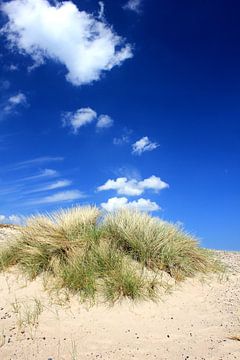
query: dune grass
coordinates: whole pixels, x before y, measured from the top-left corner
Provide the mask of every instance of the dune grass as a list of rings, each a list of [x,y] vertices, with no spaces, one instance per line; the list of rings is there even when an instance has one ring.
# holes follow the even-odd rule
[[[143,213],[131,210],[121,210],[115,213],[104,216],[97,207],[77,207],[60,211],[51,215],[33,217],[28,219],[26,226],[19,228],[14,240],[0,249],[0,271],[4,271],[15,265],[32,280],[41,274],[48,274],[54,282],[57,289],[65,288],[72,292],[80,295],[83,300],[93,300],[101,298],[108,302],[113,303],[123,298],[129,298],[133,300],[150,299],[156,299],[158,295],[158,289],[162,285],[158,275],[164,271],[177,281],[194,276],[197,272],[205,273],[217,271],[219,266],[210,253],[204,249],[200,248],[197,241],[178,227]]]

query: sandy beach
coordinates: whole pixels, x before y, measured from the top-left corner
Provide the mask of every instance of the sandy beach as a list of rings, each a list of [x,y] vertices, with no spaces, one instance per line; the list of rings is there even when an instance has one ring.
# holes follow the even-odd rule
[[[204,280],[197,278],[186,281],[179,285],[174,286],[171,293],[164,293],[158,303],[146,302],[135,304],[125,301],[110,308],[102,304],[89,307],[84,304],[80,304],[76,298],[72,298],[66,303],[63,294],[51,297],[43,290],[43,279],[39,278],[32,282],[28,282],[17,274],[16,270],[0,275],[0,358],[6,360],[14,359],[21,360],[36,359],[40,360],[103,359],[148,359],[171,360],[179,359],[216,360],[240,359],[240,342],[230,339],[231,335],[240,335],[240,254],[220,251],[215,254],[228,266],[228,271],[223,276],[215,275]]]

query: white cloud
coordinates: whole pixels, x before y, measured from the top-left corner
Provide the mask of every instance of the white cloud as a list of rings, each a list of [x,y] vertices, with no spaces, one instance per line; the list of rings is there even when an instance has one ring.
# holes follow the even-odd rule
[[[132,146],[132,153],[137,155],[141,155],[142,153],[147,151],[151,151],[159,147],[159,144],[155,143],[156,142],[151,142],[149,138],[146,136],[135,142]]]
[[[112,126],[113,126],[114,121],[113,120],[110,116],[106,115],[100,115],[97,122],[96,127],[100,129],[104,128],[108,128]]]
[[[78,190],[68,190],[70,191],[65,191],[50,195],[34,201],[31,203],[38,204],[43,204],[58,203],[76,200],[84,197],[84,194]]]
[[[104,19],[104,12],[105,6],[103,2],[102,1],[98,1],[100,2],[98,3],[100,8],[98,16],[99,19]]]
[[[88,107],[89,108],[81,108],[74,112],[68,112],[64,114],[63,115],[63,125],[66,126],[70,126],[75,134],[77,134],[79,129],[83,126],[93,122],[97,117],[97,113],[92,109]]]
[[[17,215],[9,215],[11,216],[0,215],[0,223],[8,224],[23,225],[25,221],[25,217]]]
[[[58,172],[56,170],[52,169],[44,169],[44,171],[43,169],[39,175],[36,175],[36,177],[54,177],[58,175]]]
[[[142,0],[129,0],[123,7],[124,9],[133,11],[139,13],[141,10]]]
[[[154,176],[152,176],[148,178],[143,180],[144,181],[139,181],[135,179],[129,179],[125,177],[119,178],[115,180],[110,179],[103,185],[98,187],[97,190],[99,191],[116,190],[117,194],[122,195],[134,196],[138,196],[144,193],[144,191],[148,189],[153,190],[157,192],[161,190],[169,187],[169,185],[158,177]]]
[[[21,216],[17,215],[12,215],[8,217],[9,221],[9,223],[19,225],[23,225],[25,221],[25,218]]]
[[[4,111],[6,112],[10,112],[14,110],[19,106],[27,106],[27,99],[25,95],[21,92],[19,92],[19,93],[15,95],[10,97],[7,102],[6,106],[4,107]]]
[[[13,105],[17,105],[21,104],[26,103],[26,96],[22,93],[21,92],[16,95],[11,97],[10,97],[8,101],[9,101],[9,103]]]
[[[59,174],[56,170],[52,169],[44,169],[40,171],[39,174],[23,178],[20,179],[20,181],[33,180],[35,180],[45,178],[49,178],[58,176]]]
[[[130,143],[128,142],[130,141],[128,136],[126,135],[122,135],[121,137],[117,138],[115,137],[113,140],[113,144],[118,146],[122,145],[126,143]]]
[[[5,221],[6,217],[5,215],[0,215],[0,223],[3,223]]]
[[[141,198],[135,201],[129,202],[127,198],[126,197],[116,198],[118,197],[114,197],[109,199],[106,203],[102,203],[101,206],[104,209],[109,212],[118,210],[122,208],[128,208],[135,209],[139,211],[150,212],[161,210],[161,209],[158,204],[148,199],[145,199]]]
[[[115,137],[113,140],[113,144],[119,146],[130,142],[130,135],[132,134],[132,130],[128,129],[129,128],[125,128],[124,127],[123,132],[122,136],[121,136],[117,138]]]
[[[49,184],[48,184],[44,186],[36,188],[32,190],[26,192],[27,194],[39,192],[49,191],[66,187],[70,186],[72,183],[72,181],[68,180],[59,180],[53,183]]]
[[[115,66],[119,66],[127,59],[132,57],[132,50],[130,45],[126,43],[122,37],[118,36],[103,18],[103,7],[100,11],[101,18],[96,18],[91,14],[84,11],[79,11],[76,5],[71,1],[59,2],[54,0],[55,6],[50,4],[48,0],[14,0],[5,2],[1,6],[1,10],[7,15],[9,20],[2,30],[12,47],[16,47],[20,53],[30,55],[34,61],[36,66],[44,63],[46,59],[51,59],[57,62],[64,64],[67,70],[66,79],[75,85],[80,85],[90,83],[95,80],[99,80],[101,76],[102,72],[111,70]]]
[[[17,71],[18,70],[18,66],[14,64],[11,64],[8,68],[9,71]]]
[[[60,180],[48,185],[42,188],[42,191],[52,190],[65,187],[70,186],[72,183],[72,181],[68,180]]]
[[[10,167],[11,170],[16,170],[24,168],[42,164],[50,162],[59,162],[65,160],[63,159],[65,158],[61,157],[45,156],[43,157],[39,157],[32,159],[19,162],[15,164]]]
[[[80,128],[94,122],[95,121],[97,121],[96,126],[97,129],[101,129],[108,128],[112,126],[113,126],[114,121],[113,120],[110,116],[106,115],[102,115],[98,116],[97,112],[92,109],[89,107],[85,108],[81,108],[74,112],[68,112],[63,114],[62,117],[63,125],[64,127],[68,126],[68,127],[72,128],[74,134],[77,134]]]

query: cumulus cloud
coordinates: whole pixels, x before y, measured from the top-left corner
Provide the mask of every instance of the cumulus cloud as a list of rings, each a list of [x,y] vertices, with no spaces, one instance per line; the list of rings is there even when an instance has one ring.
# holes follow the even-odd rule
[[[74,112],[67,112],[62,115],[62,122],[64,127],[70,127],[75,135],[76,134],[78,133],[80,128],[96,121],[96,128],[100,130],[101,129],[108,128],[112,126],[113,126],[114,121],[113,120],[110,116],[106,115],[102,115],[98,116],[97,112],[92,109],[89,107],[85,108],[81,108]]]
[[[104,209],[109,212],[118,210],[122,208],[128,208],[135,209],[139,211],[150,212],[157,211],[161,209],[157,203],[150,200],[141,198],[135,201],[129,202],[127,198],[126,197],[116,198],[118,197],[114,197],[109,199],[106,203],[102,203],[101,206]]]
[[[155,143],[156,142],[151,142],[149,138],[146,136],[135,142],[132,146],[132,153],[137,155],[141,155],[144,152],[151,151],[159,147],[159,144]]]
[[[169,187],[169,185],[158,177],[154,176],[152,176],[148,178],[141,181],[139,181],[135,179],[129,179],[125,177],[119,178],[115,180],[110,179],[103,185],[98,187],[97,189],[98,191],[102,191],[115,190],[119,195],[138,196],[142,194],[147,190],[153,190],[157,192],[161,190]]]
[[[98,120],[96,126],[99,129],[108,128],[112,126],[113,126],[113,122],[114,122],[112,118],[110,116],[106,115],[100,115],[98,118]]]
[[[65,2],[54,1],[55,5],[46,0],[14,0],[5,2],[1,6],[1,10],[8,16],[8,21],[1,32],[4,33],[12,48],[17,48],[21,54],[30,55],[34,61],[36,66],[44,63],[46,59],[51,59],[65,65],[67,72],[66,79],[75,85],[87,84],[100,79],[102,73],[122,64],[126,60],[133,56],[131,46],[125,42],[123,38],[117,35],[104,19],[103,14],[103,7],[101,7],[100,13],[100,17],[96,18],[91,14],[84,11],[80,11],[72,1],[63,1]]]
[[[19,92],[19,93],[13,96],[9,97],[8,101],[7,99],[7,104],[5,105],[4,110],[6,112],[11,112],[15,110],[16,110],[17,107],[22,106],[27,106],[27,99],[25,95],[21,92]]]
[[[124,9],[133,11],[139,13],[141,10],[142,0],[129,0],[123,7]]]
[[[81,108],[74,112],[68,112],[64,114],[63,115],[63,125],[66,126],[70,126],[76,135],[81,127],[91,123],[97,118],[97,113],[92,109],[88,107],[89,108]]]
[[[68,190],[70,191],[65,191],[56,193],[52,195],[47,196],[40,199],[38,199],[32,202],[32,203],[37,204],[43,204],[58,203],[71,201],[79,199],[84,197],[84,194],[78,190]]]

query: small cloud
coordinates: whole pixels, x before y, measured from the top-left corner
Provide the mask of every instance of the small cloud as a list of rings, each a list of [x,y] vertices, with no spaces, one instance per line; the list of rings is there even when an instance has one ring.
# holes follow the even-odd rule
[[[130,130],[126,128],[123,131],[123,132],[122,136],[118,137],[115,137],[113,140],[113,144],[117,146],[120,146],[126,144],[130,142],[130,135],[132,134],[132,130]]]
[[[74,112],[68,112],[64,114],[63,115],[63,126],[70,126],[72,129],[74,134],[77,134],[79,130],[81,127],[91,123],[97,118],[97,114],[94,110],[89,107],[85,108],[81,108]]]
[[[160,144],[153,142],[151,142],[149,138],[146,136],[135,142],[132,146],[132,153],[137,155],[141,155],[143,152],[152,151],[160,146],[158,145]]]
[[[29,167],[46,163],[51,162],[59,162],[64,160],[64,157],[42,156],[44,157],[39,157],[23,161],[16,163],[12,168],[13,170],[22,168]]]
[[[114,172],[115,176],[120,177],[125,177],[131,179],[135,179],[139,181],[141,180],[141,174],[139,170],[135,167],[130,165],[124,165],[124,166],[117,168]]]
[[[7,216],[3,215],[0,215],[0,223],[9,224],[20,225],[24,225],[25,221],[25,217],[24,216],[16,215],[12,214],[14,215]]]
[[[7,103],[5,107],[4,106],[4,111],[8,113],[14,111],[17,107],[22,106],[26,106],[28,105],[26,96],[23,93],[19,92],[19,93],[15,95],[10,97],[7,101]]]
[[[57,174],[59,173],[55,170],[51,169],[45,169],[43,170],[42,170],[40,174],[37,176],[42,177],[51,177],[59,175]]]
[[[59,180],[55,182],[50,184],[44,185],[46,186],[39,187],[30,191],[27,191],[26,194],[30,194],[33,193],[49,191],[58,189],[70,186],[72,183],[72,181],[68,180]]]
[[[100,8],[99,10],[98,17],[100,20],[104,20],[104,13],[105,7],[103,2],[101,1],[99,1],[98,5],[99,3],[99,8]]]
[[[9,216],[9,221],[11,224],[22,225],[24,224],[25,220],[25,218],[21,216],[17,215],[13,215]]]
[[[127,198],[126,197],[116,198],[118,197],[114,197],[109,199],[106,203],[102,203],[101,206],[103,209],[109,212],[115,211],[124,208],[128,208],[133,209],[144,212],[151,212],[161,210],[161,209],[157,203],[150,200],[141,198],[135,201],[129,202]]]
[[[100,10],[98,18],[85,11],[80,11],[76,5],[71,1],[25,0],[5,1],[1,5],[2,12],[8,17],[8,21],[2,29],[2,34],[5,34],[6,38],[10,45],[10,49],[18,49],[19,53],[31,56],[34,62],[33,68],[43,64],[50,59],[63,65],[67,72],[66,79],[74,85],[79,86],[84,84],[88,84],[100,79],[103,73],[109,71],[115,66],[119,66],[126,60],[133,56],[131,44],[126,43],[125,39],[115,33],[111,26],[106,22],[103,16],[103,3],[100,1]]]
[[[41,170],[39,174],[23,178],[22,180],[21,178],[21,181],[41,179],[42,178],[49,178],[58,176],[59,174],[56,170],[52,169],[45,169]]]
[[[108,128],[112,126],[113,126],[114,121],[113,120],[110,116],[106,115],[102,115],[98,116],[97,112],[88,106],[87,108],[81,108],[74,112],[67,112],[62,115],[62,122],[64,127],[69,126],[72,130],[74,134],[78,133],[80,128],[87,125],[92,123],[97,120],[96,127],[96,128],[100,130],[101,129]]]
[[[25,95],[24,94],[20,92],[21,93],[19,93],[16,95],[9,98],[8,102],[13,105],[26,104],[27,100]]]
[[[55,189],[66,187],[71,185],[72,183],[72,181],[68,180],[60,180],[48,185],[42,188],[42,191],[54,190]]]
[[[36,200],[31,203],[35,204],[43,204],[58,203],[71,201],[83,198],[86,196],[83,193],[78,190],[68,190],[70,191],[65,191],[61,192],[51,195],[44,197],[41,199]]]
[[[106,115],[100,115],[98,118],[98,120],[96,126],[99,129],[107,128],[112,127],[114,122],[112,118],[110,116]]]
[[[125,177],[119,178],[115,180],[110,179],[103,185],[98,187],[97,190],[100,191],[104,191],[115,190],[119,195],[138,196],[142,194],[147,190],[153,190],[157,192],[161,190],[169,187],[169,185],[158,177],[154,176],[152,176],[148,178],[141,181],[139,181],[135,179],[129,179]]]
[[[0,215],[0,223],[1,223],[5,222],[6,218],[6,216],[4,215]]]
[[[8,70],[14,72],[12,71],[17,71],[19,69],[17,65],[13,64],[11,64],[8,68]]]
[[[8,80],[1,80],[0,83],[0,90],[8,90],[9,89],[11,84],[10,83]]]
[[[134,12],[138,13],[142,12],[141,11],[142,0],[130,0],[122,7],[126,10],[134,11]]]
[[[119,146],[120,146],[126,143],[130,143],[128,142],[130,141],[128,136],[124,135],[122,137],[118,138],[115,137],[113,140],[113,144]]]

